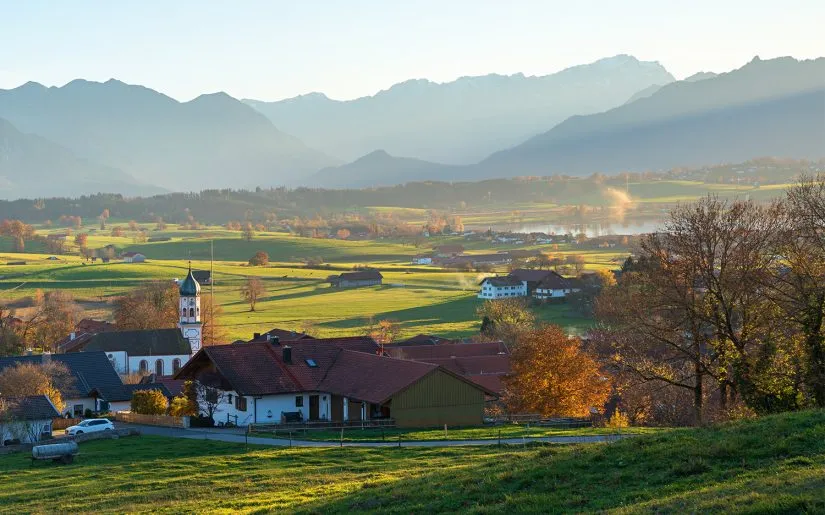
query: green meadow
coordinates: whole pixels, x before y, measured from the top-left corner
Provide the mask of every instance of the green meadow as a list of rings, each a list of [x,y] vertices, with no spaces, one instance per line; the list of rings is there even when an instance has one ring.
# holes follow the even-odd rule
[[[143,263],[103,262],[89,263],[74,255],[58,255],[54,261],[38,248],[31,248],[32,253],[0,253],[0,301],[24,314],[37,290],[66,290],[74,296],[87,316],[110,318],[116,297],[146,281],[183,278],[190,258],[194,269],[210,269],[209,257],[214,249],[215,288],[204,288],[205,301],[211,298],[224,309],[220,320],[228,339],[250,338],[252,333],[276,327],[296,330],[309,321],[314,325],[318,336],[326,337],[364,334],[377,321],[385,319],[398,321],[402,338],[421,333],[433,333],[451,337],[465,337],[476,333],[480,327],[476,312],[480,302],[476,297],[478,282],[486,275],[473,272],[460,272],[410,264],[410,256],[430,250],[429,246],[447,243],[464,243],[464,238],[433,238],[426,248],[391,240],[350,241],[304,238],[282,233],[260,233],[251,241],[242,240],[238,233],[212,227],[195,233],[172,230],[152,233],[170,240],[138,244],[125,237],[112,237],[99,231],[90,232],[89,246],[96,249],[112,243],[120,251],[136,251],[146,254],[148,261]],[[628,252],[615,249],[579,249],[572,245],[522,247],[540,249],[560,255],[583,254],[589,269],[617,268]],[[383,286],[341,290],[329,287],[327,276],[350,270],[359,264],[378,267],[384,276]],[[537,318],[567,327],[572,333],[581,333],[592,324],[591,320],[576,313],[564,304],[536,307]],[[263,281],[267,291],[253,313],[239,295],[246,276],[259,276]],[[466,243],[468,252],[493,252],[515,248],[510,245],[495,245],[483,241]],[[271,260],[268,267],[250,267],[245,263],[258,249],[267,252]],[[300,261],[321,256],[325,264],[309,269]],[[9,265],[8,262],[25,261],[23,265]],[[494,272],[507,273],[502,267]]]
[[[446,448],[268,448],[210,441],[143,436],[81,443],[79,459],[67,467],[47,462],[32,463],[26,454],[0,456],[0,510],[15,513],[93,512],[98,513],[348,513],[360,511],[387,513],[711,513],[820,513],[825,511],[825,412],[820,410],[773,416],[695,429],[668,430],[609,443],[580,445],[529,445]]]

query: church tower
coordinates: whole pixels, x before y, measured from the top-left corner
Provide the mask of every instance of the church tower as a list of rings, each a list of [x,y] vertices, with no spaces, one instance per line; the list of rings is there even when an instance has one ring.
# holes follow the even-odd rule
[[[193,276],[190,262],[188,276],[179,284],[180,311],[179,322],[179,326],[184,337],[189,340],[192,354],[194,354],[201,348],[202,340],[202,330],[200,306],[200,286]]]

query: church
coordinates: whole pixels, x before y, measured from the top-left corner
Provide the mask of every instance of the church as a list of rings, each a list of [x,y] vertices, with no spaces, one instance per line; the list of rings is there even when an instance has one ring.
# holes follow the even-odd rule
[[[188,274],[184,280],[179,283],[179,315],[178,328],[166,329],[100,332],[95,334],[88,333],[78,336],[74,334],[58,348],[60,353],[103,351],[117,372],[122,375],[135,374],[154,374],[158,376],[170,376],[178,372],[202,346],[202,335],[200,285],[194,276],[190,266]]]

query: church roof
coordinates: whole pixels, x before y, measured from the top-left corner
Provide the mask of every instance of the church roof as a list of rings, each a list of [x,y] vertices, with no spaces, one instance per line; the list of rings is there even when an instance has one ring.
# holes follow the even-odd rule
[[[199,294],[200,290],[200,285],[194,276],[190,266],[189,272],[187,276],[180,284],[179,288],[179,292],[181,296],[195,296]]]
[[[183,337],[179,329],[171,328],[169,329],[122,331],[104,333],[100,333],[92,337],[86,345],[77,350],[86,352],[93,351],[100,351],[109,352],[124,351],[131,356],[185,355],[191,353],[190,342]]]

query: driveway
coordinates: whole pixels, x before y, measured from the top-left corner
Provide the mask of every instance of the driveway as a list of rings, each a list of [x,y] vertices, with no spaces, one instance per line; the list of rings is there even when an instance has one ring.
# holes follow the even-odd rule
[[[246,437],[243,428],[227,429],[209,429],[205,428],[193,429],[168,428],[164,427],[117,423],[118,428],[132,427],[137,429],[143,434],[179,438],[219,441],[233,443],[247,443],[256,445],[329,448],[342,447],[341,443],[332,441],[313,441],[255,437]],[[538,437],[501,439],[501,444],[520,444],[538,442],[542,443],[573,444],[611,442],[635,435],[629,434],[610,435]],[[478,446],[498,445],[498,439],[485,439],[483,440],[453,440],[401,441],[400,445],[404,447],[429,447]],[[343,442],[344,447],[398,447],[400,443],[396,440],[383,442]]]

